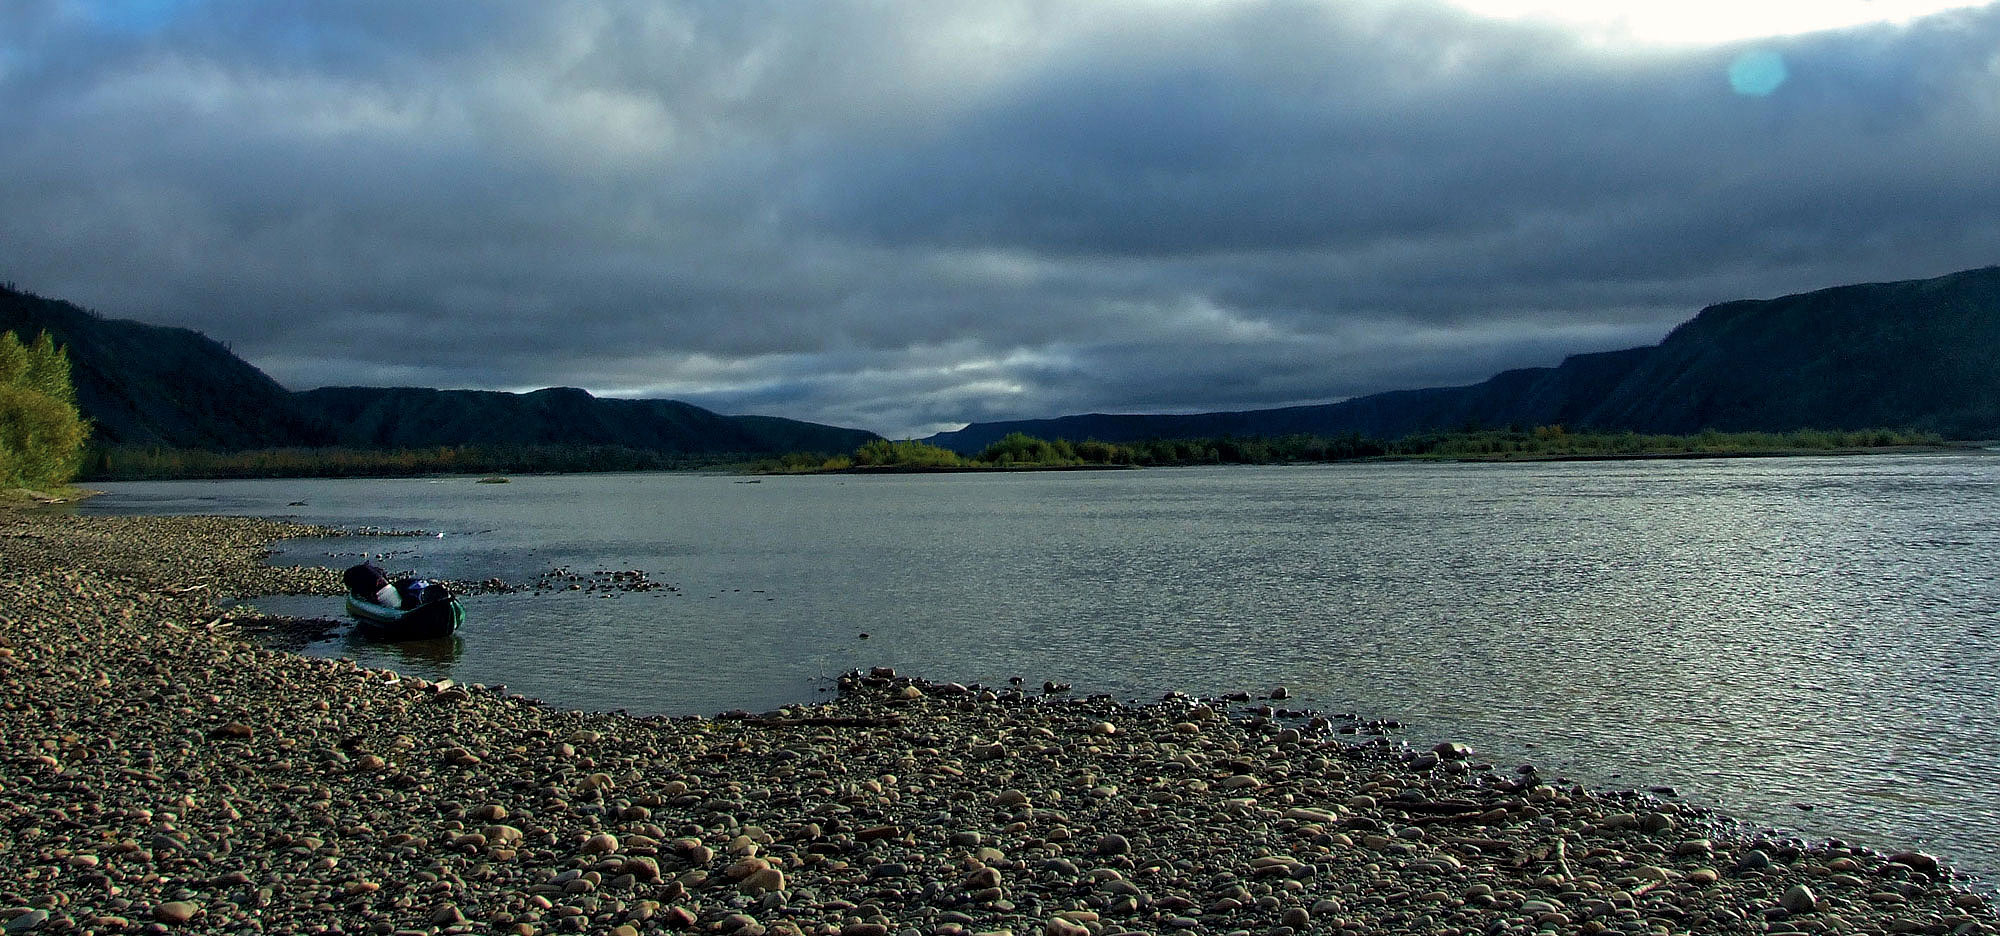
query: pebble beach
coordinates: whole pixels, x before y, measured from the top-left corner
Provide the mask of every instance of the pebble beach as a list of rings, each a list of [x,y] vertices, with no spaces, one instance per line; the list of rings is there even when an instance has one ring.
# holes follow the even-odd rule
[[[497,687],[437,682],[259,647],[226,601],[259,593],[340,594],[339,570],[266,566],[274,540],[338,532],[246,518],[81,517],[38,509],[0,509],[0,916],[6,933],[696,933],[812,936],[1460,934],[1880,933],[2000,934],[1990,901],[1925,853],[1801,841],[1747,827],[1666,796],[1579,788],[1449,742],[1414,746],[1338,734],[1329,718],[1285,709],[1281,691],[1235,700],[1172,697],[1150,704],[924,681],[884,670],[844,675],[837,698],[764,713],[678,719],[558,710]]]

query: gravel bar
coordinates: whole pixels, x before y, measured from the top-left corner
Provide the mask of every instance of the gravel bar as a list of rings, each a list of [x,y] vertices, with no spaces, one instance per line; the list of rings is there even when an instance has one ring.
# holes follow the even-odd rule
[[[1460,744],[1424,749],[1336,734],[1327,718],[1176,696],[1146,706],[927,682],[880,670],[843,676],[838,699],[763,714],[674,719],[558,710],[494,687],[435,682],[257,647],[217,602],[256,593],[338,593],[337,571],[265,566],[274,539],[335,532],[246,518],[83,517],[32,509],[0,512],[0,917],[6,933],[696,933],[867,936],[1424,933],[1493,936],[1540,933],[2000,933],[1990,903],[1931,857],[1764,835],[1667,798],[1589,791],[1483,763]]]

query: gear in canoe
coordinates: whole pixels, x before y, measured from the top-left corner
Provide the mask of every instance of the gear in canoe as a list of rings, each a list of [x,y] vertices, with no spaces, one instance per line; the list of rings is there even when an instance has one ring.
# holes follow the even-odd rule
[[[343,576],[348,589],[346,608],[364,633],[387,641],[443,637],[454,633],[462,623],[463,611],[459,602],[442,584],[409,578],[391,581],[380,567],[371,561],[347,569]]]

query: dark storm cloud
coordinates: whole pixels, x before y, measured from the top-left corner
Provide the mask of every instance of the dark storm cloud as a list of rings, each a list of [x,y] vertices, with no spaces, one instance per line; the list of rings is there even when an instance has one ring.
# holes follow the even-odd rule
[[[1111,3],[352,2],[16,0],[0,16],[0,277],[116,314],[204,329],[289,385],[384,383],[521,389],[560,384],[909,433],[973,419],[1279,406],[1411,386],[1473,382],[1501,369],[1652,341],[1706,303],[1869,279],[1925,276],[1995,261],[2000,235],[2000,4],[1889,27],[1696,49],[1602,47],[1547,27],[1484,21],[1434,3],[1268,1]],[[1750,51],[1782,58],[1786,79],[1765,97],[1731,92],[1730,64]]]
[[[1706,267],[1750,238],[1839,237],[1895,219],[1901,207],[1974,216],[1991,205],[1996,183],[1982,167],[1994,135],[1991,103],[1996,15],[1960,16],[1914,32],[1883,30],[1788,44],[1798,78],[1779,100],[1732,97],[1723,80],[1733,47],[1678,55],[1614,56],[1461,20],[1433,21],[1435,49],[1385,41],[1328,9],[1299,18],[1258,7],[1201,39],[1138,56],[1113,47],[1040,75],[1015,94],[906,144],[856,151],[830,161],[826,216],[888,243],[1005,245],[1058,254],[1160,255],[1316,251],[1338,254],[1411,243],[1525,253],[1520,266],[1550,265],[1553,245],[1626,274],[1632,250],[1647,250],[1685,268]],[[1279,50],[1279,65],[1241,54],[1244,48]],[[1645,244],[1645,232],[1679,234],[1666,244]],[[1460,262],[1482,264],[1483,250]]]

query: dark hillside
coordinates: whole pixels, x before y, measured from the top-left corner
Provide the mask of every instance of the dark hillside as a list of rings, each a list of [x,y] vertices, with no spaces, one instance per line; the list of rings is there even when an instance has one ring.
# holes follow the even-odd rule
[[[872,433],[762,417],[730,417],[678,401],[603,399],[576,388],[551,388],[524,394],[489,391],[394,388],[341,387],[316,389],[299,394],[300,399],[338,429],[339,444],[364,448],[417,448],[446,445],[606,445],[677,454],[776,454],[804,448],[846,451],[876,437]]]
[[[1463,428],[1560,424],[1583,429],[1685,434],[1710,429],[1730,431],[1917,429],[1957,438],[2000,438],[2000,266],[1920,280],[1836,287],[1769,300],[1743,300],[1710,306],[1655,346],[1572,356],[1556,367],[1507,371],[1477,385],[1381,393],[1323,406],[1172,416],[1107,414],[976,424],[928,440],[955,451],[972,454],[1014,430],[1042,437],[1127,442],[1156,438],[1361,434],[1384,438]]]
[[[427,448],[442,445],[564,445],[609,446],[680,455],[769,455],[797,451],[849,451],[876,437],[873,433],[771,417],[729,417],[677,401],[598,399],[579,389],[555,388],[527,394],[414,388],[329,388],[294,394],[205,335],[191,330],[102,317],[71,304],[0,286],[0,329],[17,332],[28,340],[47,330],[69,353],[81,411],[92,421],[94,442],[227,452],[261,448],[341,446],[369,449]]]
[[[1712,306],[1673,332],[1589,414],[1592,424],[1666,432],[1895,427],[1923,429],[1958,438],[1988,438],[2000,433],[2000,266],[1926,280],[1838,287],[1764,301],[1739,301]]]
[[[727,416],[761,445],[755,450],[776,453],[805,452],[835,453],[851,451],[870,441],[881,437],[871,431],[837,427],[779,417],[749,415]]]
[[[326,444],[331,436],[280,385],[217,342],[191,330],[104,318],[75,305],[0,286],[0,330],[14,331],[30,339],[46,329],[69,353],[80,408],[93,423],[93,441],[120,444],[148,444],[227,451],[272,446]]]

